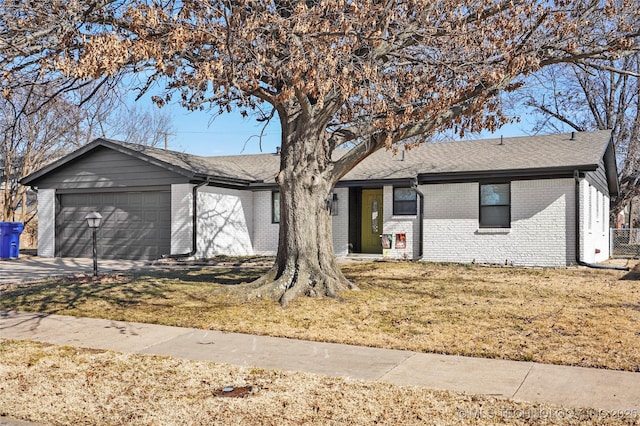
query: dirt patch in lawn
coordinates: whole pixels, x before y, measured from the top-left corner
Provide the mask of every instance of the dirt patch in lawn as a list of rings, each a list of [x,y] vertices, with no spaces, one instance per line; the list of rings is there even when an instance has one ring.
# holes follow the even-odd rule
[[[640,283],[636,272],[576,268],[566,269],[535,269],[401,262],[377,262],[347,265],[343,269],[347,277],[358,284],[360,291],[343,292],[340,299],[297,299],[284,310],[277,303],[261,300],[247,302],[232,291],[236,284],[253,280],[265,271],[260,268],[201,268],[182,271],[161,271],[138,275],[121,276],[95,282],[62,280],[18,286],[6,286],[0,292],[0,309],[13,309],[105,318],[353,344],[428,352],[640,371]]]
[[[47,345],[24,341],[0,340],[0,415],[54,425],[160,425],[205,424],[313,425],[340,424],[362,425],[381,424],[466,424],[489,425],[498,423],[550,425],[561,424],[634,424],[638,414],[630,414],[626,417],[598,410],[562,408],[539,404],[522,403],[488,397],[327,377],[302,373],[290,373],[163,357],[134,355]],[[221,389],[251,389],[241,398],[224,398],[219,395]]]

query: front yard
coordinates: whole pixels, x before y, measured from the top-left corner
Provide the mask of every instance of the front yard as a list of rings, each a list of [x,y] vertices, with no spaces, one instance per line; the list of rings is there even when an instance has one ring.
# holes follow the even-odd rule
[[[363,345],[420,351],[636,371],[640,371],[640,270],[630,272],[583,269],[531,269],[393,262],[344,265],[344,273],[362,289],[343,293],[339,300],[298,299],[284,309],[275,303],[263,300],[246,301],[234,291],[235,285],[257,278],[265,270],[257,268],[220,268],[206,267],[182,271],[163,271],[103,278],[97,282],[82,280],[56,280],[19,286],[9,285],[0,290],[0,308],[105,318]]]
[[[640,272],[576,269],[528,269],[390,262],[347,265],[343,270],[362,290],[343,293],[338,300],[298,299],[283,310],[277,303],[263,300],[246,301],[235,291],[237,284],[255,279],[265,270],[258,268],[205,268],[103,277],[99,280],[69,279],[0,287],[0,308],[136,321],[422,351],[640,371]],[[637,412],[619,413],[517,402],[498,398],[366,382],[299,373],[289,373],[164,357],[133,355],[0,339],[0,414],[53,425],[111,424],[115,425],[236,424],[292,425],[309,424],[524,424],[638,424]],[[241,398],[220,397],[226,385],[249,392]]]

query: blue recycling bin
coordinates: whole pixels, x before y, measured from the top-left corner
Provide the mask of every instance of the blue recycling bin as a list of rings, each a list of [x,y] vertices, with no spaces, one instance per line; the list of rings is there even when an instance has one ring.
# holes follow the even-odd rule
[[[4,259],[19,258],[20,236],[24,228],[24,224],[19,222],[0,222],[0,259]]]

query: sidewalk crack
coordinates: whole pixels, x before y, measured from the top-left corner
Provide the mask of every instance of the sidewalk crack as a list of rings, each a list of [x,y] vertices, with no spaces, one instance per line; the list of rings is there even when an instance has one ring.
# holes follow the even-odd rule
[[[390,368],[374,380],[379,381],[384,381],[382,379],[396,369],[402,364],[406,362],[412,358],[418,355],[418,353],[416,352],[411,352],[410,351],[411,355],[405,358]]]
[[[517,395],[529,376],[535,365],[535,363],[531,363],[531,365],[525,376],[520,384],[516,390],[511,397],[511,399],[514,399],[516,395]]]

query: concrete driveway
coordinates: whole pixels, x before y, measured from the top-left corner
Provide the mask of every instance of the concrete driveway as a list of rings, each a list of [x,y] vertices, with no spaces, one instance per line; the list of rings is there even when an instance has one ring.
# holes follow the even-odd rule
[[[21,256],[18,259],[0,260],[0,284],[15,283],[40,279],[55,276],[61,276],[77,274],[91,274],[93,270],[93,263],[92,259],[84,258],[43,258],[35,256]],[[98,260],[98,272],[116,272],[157,268],[148,261],[136,260]]]

